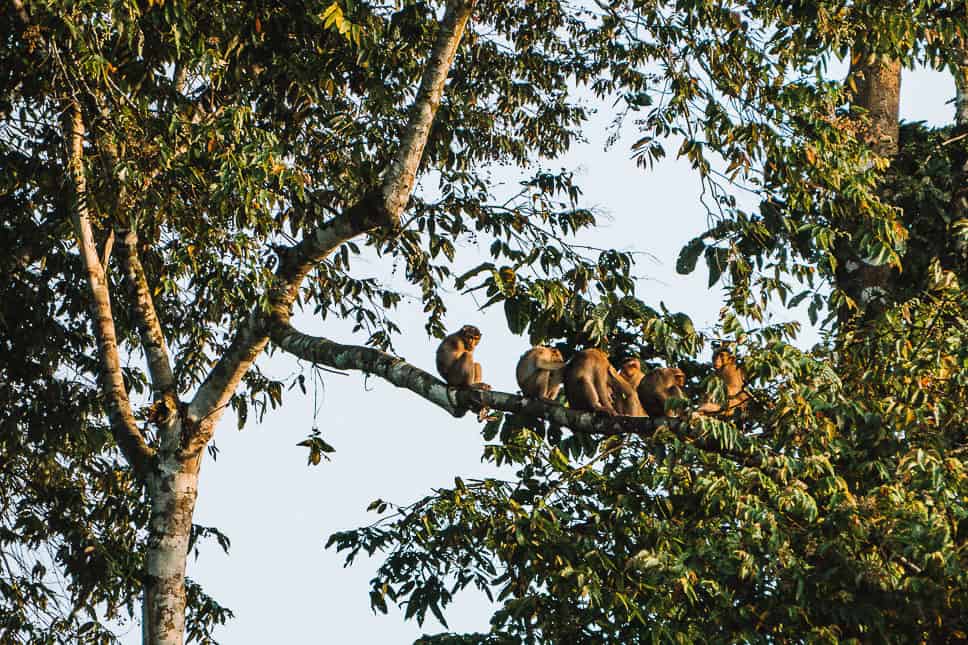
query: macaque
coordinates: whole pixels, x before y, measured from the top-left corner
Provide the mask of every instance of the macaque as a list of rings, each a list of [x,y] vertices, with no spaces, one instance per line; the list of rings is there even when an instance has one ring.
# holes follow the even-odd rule
[[[489,385],[481,382],[482,372],[480,364],[475,362],[473,358],[473,351],[481,339],[481,333],[479,329],[470,325],[465,325],[460,330],[445,337],[438,348],[436,354],[436,362],[437,370],[449,386],[468,387],[479,389],[490,389]]]
[[[530,397],[554,400],[557,396],[564,378],[565,363],[559,350],[543,346],[535,346],[522,355],[516,367],[516,378],[519,386],[524,395]]]
[[[629,358],[624,361],[619,372],[636,390],[645,374],[641,369],[641,364],[638,358]]]
[[[678,416],[678,412],[673,410],[667,415],[665,402],[671,398],[686,398],[683,389],[685,382],[685,375],[680,368],[668,367],[664,368],[658,368],[643,376],[638,386],[638,393],[641,404],[651,417],[666,416],[674,417]]]
[[[600,350],[592,348],[580,351],[572,357],[566,366],[564,380],[566,396],[571,407],[576,410],[600,412],[612,415],[619,414],[612,403],[612,389],[609,383],[613,378],[614,369],[609,362],[607,355]]]
[[[640,401],[636,388],[632,384],[622,373],[609,366],[610,367],[609,376],[610,376],[609,383],[612,389],[612,398],[613,404],[618,413],[623,416],[643,417],[648,416]],[[623,370],[628,363],[623,364]]]
[[[745,375],[740,367],[736,363],[735,357],[728,350],[719,350],[713,354],[712,366],[724,382],[728,398],[725,409],[721,404],[707,400],[697,410],[699,414],[730,416],[737,409],[744,409],[751,396],[744,391],[745,381]]]

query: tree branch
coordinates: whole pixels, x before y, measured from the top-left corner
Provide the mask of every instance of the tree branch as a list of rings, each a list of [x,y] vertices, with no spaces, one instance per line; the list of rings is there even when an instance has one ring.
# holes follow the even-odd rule
[[[955,80],[956,93],[955,100],[955,124],[960,127],[968,126],[968,45],[963,45],[959,48],[960,60],[952,66],[953,75]]]
[[[303,280],[315,265],[347,241],[362,234],[381,228],[391,230],[399,225],[399,218],[411,195],[415,178],[453,59],[474,5],[474,0],[450,0],[421,81],[400,146],[379,186],[368,192],[358,203],[306,235],[300,243],[282,253],[274,285],[269,295],[269,314],[256,309],[241,323],[231,344],[201,386],[189,406],[188,417],[194,428],[185,448],[186,456],[200,451],[211,437],[215,424],[247,371],[268,342],[270,317],[286,323]]]
[[[305,334],[284,323],[274,325],[271,334],[272,341],[281,349],[304,360],[342,370],[357,370],[383,378],[394,385],[411,391],[455,416],[460,417],[469,409],[488,408],[546,420],[569,429],[574,433],[604,436],[632,434],[648,437],[661,428],[666,427],[678,434],[680,438],[704,450],[727,455],[746,466],[763,467],[763,460],[756,455],[725,447],[699,433],[684,419],[661,417],[623,417],[569,409],[551,401],[525,397],[503,392],[449,387],[441,380],[399,358],[370,347],[339,344],[328,339]]]
[[[106,268],[115,236],[121,240],[117,256],[122,268],[125,287],[128,293],[131,316],[139,332],[148,369],[156,406],[151,418],[159,426],[162,448],[174,452],[180,448],[179,424],[175,423],[178,412],[177,387],[166,342],[156,311],[138,251],[138,237],[136,231],[118,224],[119,215],[133,209],[127,188],[116,174],[119,163],[117,148],[107,132],[100,130],[95,134],[95,142],[107,167],[107,173],[115,180],[113,209],[115,225],[105,246],[102,264]],[[106,119],[111,115],[102,105],[102,116]],[[157,175],[157,168],[150,179]]]
[[[138,237],[134,230],[117,230],[120,240],[117,255],[123,270],[126,284],[131,302],[131,313],[140,334],[150,376],[156,400],[160,400],[165,394],[175,394],[175,380],[172,370],[167,346],[137,249]]]
[[[87,190],[83,162],[83,142],[85,131],[80,106],[72,100],[70,117],[66,128],[69,145],[68,154],[68,166],[74,186],[73,224],[79,253],[92,297],[92,318],[94,332],[98,343],[99,371],[106,409],[114,438],[125,457],[139,476],[147,472],[147,463],[153,452],[146,443],[135,421],[122,376],[106,275],[96,249],[87,206]]]

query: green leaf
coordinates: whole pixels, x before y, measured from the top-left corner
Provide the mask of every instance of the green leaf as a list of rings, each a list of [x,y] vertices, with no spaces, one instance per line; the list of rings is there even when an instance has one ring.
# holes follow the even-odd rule
[[[705,244],[700,236],[689,241],[681,250],[676,263],[676,271],[681,275],[688,275],[694,271],[699,257],[705,248]]]
[[[518,298],[511,298],[504,301],[504,310],[509,330],[516,335],[523,334],[530,319],[528,301]]]
[[[722,274],[728,266],[729,249],[717,247],[708,247],[705,251],[705,258],[709,273],[708,287],[712,287],[718,282]]]

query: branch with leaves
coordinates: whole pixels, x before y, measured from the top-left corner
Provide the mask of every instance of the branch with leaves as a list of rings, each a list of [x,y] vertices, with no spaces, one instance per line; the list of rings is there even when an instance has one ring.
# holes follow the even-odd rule
[[[69,103],[70,110],[65,129],[68,143],[68,164],[74,188],[73,224],[78,250],[90,290],[93,326],[98,345],[98,356],[100,363],[100,374],[105,405],[113,434],[123,454],[138,474],[142,475],[146,472],[147,462],[153,453],[136,423],[131,407],[121,369],[118,345],[105,270],[96,248],[87,202],[87,186],[83,161],[83,146],[85,128],[80,106],[75,100]]]
[[[269,314],[257,308],[239,326],[233,342],[201,386],[188,409],[189,419],[196,424],[201,418],[209,421],[194,428],[186,447],[186,454],[191,455],[200,451],[212,436],[215,424],[245,374],[267,344],[270,317],[286,322],[303,280],[312,269],[342,244],[362,234],[380,229],[390,231],[399,226],[399,218],[411,194],[418,169],[443,92],[444,85],[466,25],[474,6],[474,0],[452,0],[448,4],[411,110],[410,117],[399,148],[377,189],[372,189],[356,204],[307,234],[300,243],[280,253],[281,260],[269,298]]]

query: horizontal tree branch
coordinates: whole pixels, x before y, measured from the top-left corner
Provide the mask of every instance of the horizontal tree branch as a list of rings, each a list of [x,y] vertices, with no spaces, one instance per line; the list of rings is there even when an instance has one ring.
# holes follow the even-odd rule
[[[370,347],[340,344],[325,338],[307,335],[284,323],[277,323],[270,332],[273,343],[281,349],[303,360],[341,370],[357,370],[380,377],[394,385],[411,391],[455,416],[460,417],[468,410],[486,408],[519,414],[538,419],[543,419],[569,429],[575,433],[602,436],[633,434],[649,436],[665,426],[684,439],[702,449],[727,455],[746,466],[761,467],[763,461],[752,454],[724,447],[714,440],[703,436],[684,419],[664,417],[633,417],[611,416],[600,413],[574,410],[550,401],[490,390],[450,387],[432,375],[400,358]]]

